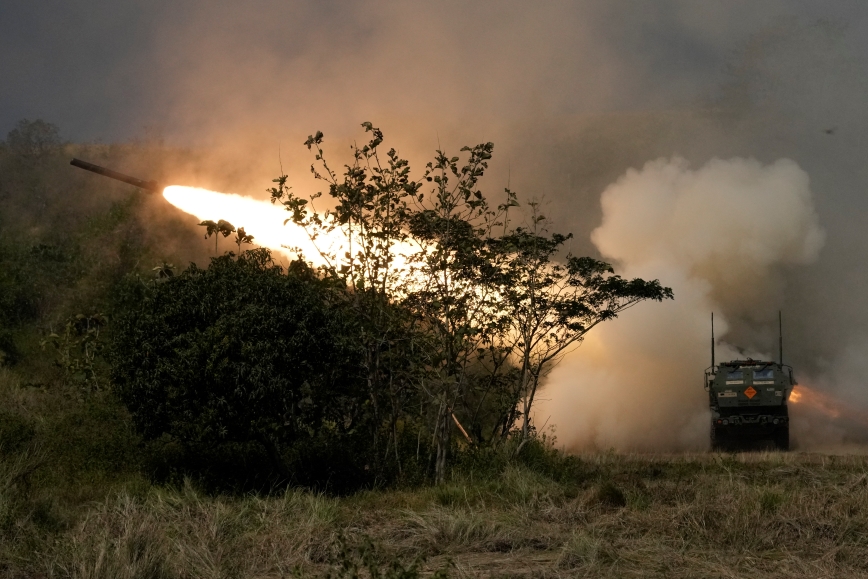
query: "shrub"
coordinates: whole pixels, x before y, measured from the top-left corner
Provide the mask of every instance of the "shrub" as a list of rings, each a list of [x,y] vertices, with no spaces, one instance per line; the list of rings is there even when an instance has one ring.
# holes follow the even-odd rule
[[[134,281],[116,316],[111,354],[112,376],[118,395],[131,412],[136,427],[146,440],[163,441],[152,448],[167,447],[182,464],[163,464],[163,470],[181,469],[199,474],[211,484],[258,486],[291,483],[347,490],[372,482],[366,470],[364,439],[371,428],[365,394],[352,376],[359,364],[353,344],[343,339],[352,320],[343,304],[344,292],[297,261],[287,271],[273,263],[268,250],[260,249],[215,258],[206,270],[193,265],[180,274],[146,286]]]

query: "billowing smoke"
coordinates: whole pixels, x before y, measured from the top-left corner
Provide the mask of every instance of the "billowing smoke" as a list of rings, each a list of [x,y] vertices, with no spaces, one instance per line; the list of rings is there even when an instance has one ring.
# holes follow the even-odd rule
[[[584,343],[567,357],[550,375],[536,418],[537,424],[555,424],[559,443],[571,449],[668,450],[700,449],[708,446],[708,399],[703,387],[702,362],[710,363],[710,312],[716,311],[717,361],[749,356],[776,358],[775,342],[769,341],[765,351],[753,351],[727,342],[728,317],[751,316],[755,319],[776,320],[785,270],[816,261],[825,239],[814,207],[807,174],[794,162],[785,158],[766,166],[753,159],[712,160],[695,171],[683,158],[650,161],[640,170],[630,170],[602,193],[602,223],[591,235],[601,254],[616,265],[618,272],[627,277],[658,278],[675,291],[675,301],[642,304],[593,330]]]

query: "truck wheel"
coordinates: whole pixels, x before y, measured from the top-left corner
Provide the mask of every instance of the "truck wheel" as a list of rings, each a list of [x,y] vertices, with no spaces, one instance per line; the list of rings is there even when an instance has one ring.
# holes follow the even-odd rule
[[[725,438],[723,433],[714,425],[711,426],[710,435],[711,445],[712,451],[725,451],[727,446],[725,443]]]
[[[777,429],[779,430],[775,433],[774,440],[775,444],[779,450],[785,451],[789,451],[790,447],[789,434],[789,429],[787,425]]]

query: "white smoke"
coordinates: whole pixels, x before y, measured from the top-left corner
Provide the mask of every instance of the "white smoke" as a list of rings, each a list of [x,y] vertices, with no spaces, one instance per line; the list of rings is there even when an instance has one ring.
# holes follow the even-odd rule
[[[710,365],[710,312],[715,311],[718,361],[765,353],[740,351],[726,343],[727,318],[762,309],[777,313],[782,267],[811,263],[816,260],[825,240],[813,204],[808,175],[787,158],[766,166],[753,159],[712,160],[696,171],[682,158],[652,160],[640,170],[630,170],[602,193],[603,219],[591,238],[605,259],[612,261],[621,276],[657,279],[674,290],[675,301],[643,303],[621,315],[619,319],[600,325],[551,374],[542,393],[543,400],[536,412],[536,424],[554,424],[559,443],[570,449],[611,448],[622,450],[681,450],[706,448],[708,441],[707,396],[703,388],[703,369]]]

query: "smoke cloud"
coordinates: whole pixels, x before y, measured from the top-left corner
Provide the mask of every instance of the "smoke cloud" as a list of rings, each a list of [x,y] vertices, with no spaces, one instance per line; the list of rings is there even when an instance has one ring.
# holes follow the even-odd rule
[[[551,420],[560,443],[571,449],[594,448],[629,450],[688,450],[708,447],[709,413],[699,360],[709,359],[710,312],[716,311],[717,361],[749,357],[773,359],[771,341],[764,352],[746,350],[728,341],[727,316],[756,311],[760,317],[776,318],[785,268],[812,263],[818,258],[825,236],[814,208],[808,175],[791,160],[781,159],[767,166],[753,159],[712,160],[695,171],[684,158],[675,158],[650,161],[640,170],[630,170],[602,193],[602,223],[590,236],[604,258],[614,262],[622,276],[660,279],[674,289],[675,301],[641,304],[612,322],[601,325],[553,371],[542,395],[546,402],[537,411],[536,424]]]

